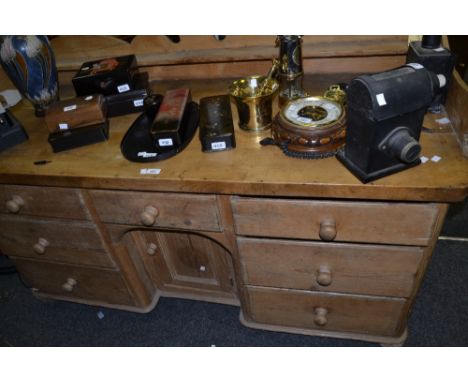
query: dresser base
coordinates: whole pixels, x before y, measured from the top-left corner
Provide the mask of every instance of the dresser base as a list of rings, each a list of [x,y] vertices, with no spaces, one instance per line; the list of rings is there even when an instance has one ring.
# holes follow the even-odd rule
[[[240,321],[244,326],[255,329],[267,330],[271,331],[305,335],[326,337],[357,340],[379,343],[382,346],[403,346],[408,334],[406,327],[401,337],[390,337],[348,332],[339,332],[298,328],[275,325],[259,323],[255,322],[244,316],[243,312],[241,310],[239,317]]]
[[[94,301],[83,299],[50,294],[33,291],[33,295],[37,298],[42,301],[51,301],[56,300],[89,305],[106,308],[122,310],[138,313],[148,313],[152,311],[155,307],[161,297],[161,293],[157,290],[151,302],[148,306],[142,307],[115,304],[105,303],[107,302]]]

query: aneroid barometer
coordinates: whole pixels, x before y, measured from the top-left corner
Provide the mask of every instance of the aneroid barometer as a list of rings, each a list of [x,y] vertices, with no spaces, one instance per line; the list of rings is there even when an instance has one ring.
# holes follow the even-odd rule
[[[263,144],[277,144],[287,156],[309,159],[320,158],[332,156],[342,147],[345,141],[345,123],[346,119],[345,106],[345,93],[338,85],[332,85],[323,96],[313,96],[292,100],[286,104],[276,116],[272,126],[272,138]]]

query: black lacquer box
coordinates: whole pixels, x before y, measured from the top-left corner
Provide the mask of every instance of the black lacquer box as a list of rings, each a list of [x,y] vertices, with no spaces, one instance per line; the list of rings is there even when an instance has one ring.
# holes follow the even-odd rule
[[[124,93],[135,89],[134,77],[137,72],[137,63],[135,55],[122,56],[87,62],[83,63],[80,69],[73,78],[72,81],[77,96],[84,96],[97,93],[107,95]]]
[[[22,125],[20,123],[13,115],[10,111],[6,110],[5,113],[0,113],[0,152],[7,149],[17,145],[27,140],[28,140],[28,136]]]
[[[135,88],[136,89],[123,93],[105,96],[105,101],[107,108],[107,118],[142,112],[146,109],[145,99],[152,94],[148,81],[148,73],[144,73],[137,73],[133,76]]]
[[[205,97],[200,100],[200,131],[199,135],[203,152],[212,152],[228,150],[236,147],[235,137],[229,96],[224,95],[219,96]]]
[[[180,88],[168,90],[165,94],[161,105],[152,127],[151,131],[154,141],[154,146],[161,151],[170,151],[181,146],[183,141],[183,127],[186,123],[188,116],[188,106],[191,102],[191,93],[189,88]]]
[[[106,141],[109,135],[109,125],[107,121],[106,122],[94,125],[73,129],[56,132],[49,134],[48,141],[55,153],[72,149],[96,143]]]
[[[111,95],[106,97],[107,113],[107,118],[114,117],[129,114],[145,111],[145,105],[144,100],[148,97],[149,93],[146,89],[140,89],[138,90],[133,90],[129,92],[122,94]]]

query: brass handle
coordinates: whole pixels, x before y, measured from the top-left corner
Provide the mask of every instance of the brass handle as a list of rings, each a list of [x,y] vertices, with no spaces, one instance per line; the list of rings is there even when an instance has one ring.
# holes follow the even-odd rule
[[[320,227],[319,234],[320,238],[325,241],[330,241],[334,240],[337,234],[335,221],[332,219],[325,219],[320,223]]]
[[[42,255],[46,252],[46,248],[51,244],[47,240],[43,238],[39,238],[37,243],[33,246],[33,249],[36,254]]]
[[[24,205],[24,201],[20,196],[16,195],[14,195],[11,200],[7,201],[6,203],[6,207],[9,212],[15,214],[19,212],[20,210]]]
[[[147,247],[147,254],[151,256],[153,256],[157,253],[157,249],[158,249],[157,245],[153,243],[149,243]]]
[[[325,326],[327,323],[327,318],[328,310],[325,308],[321,307],[317,307],[314,311],[314,323],[319,326]]]
[[[321,266],[318,271],[317,274],[316,280],[319,285],[323,286],[327,286],[331,285],[332,281],[332,274],[330,269],[326,266]]]
[[[74,288],[77,284],[77,282],[76,280],[72,278],[68,278],[66,282],[62,285],[62,289],[68,292],[72,292]]]
[[[156,217],[157,217],[159,213],[158,209],[152,206],[146,206],[140,216],[141,221],[143,225],[148,226],[150,226],[154,225]]]

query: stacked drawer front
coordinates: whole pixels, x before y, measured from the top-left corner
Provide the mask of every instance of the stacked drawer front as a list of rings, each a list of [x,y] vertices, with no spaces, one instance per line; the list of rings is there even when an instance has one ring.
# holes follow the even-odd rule
[[[9,186],[0,186],[0,250],[11,257],[26,283],[40,292],[75,299],[88,299],[109,303],[131,305],[131,298],[125,283],[105,246],[96,226],[92,221],[79,190],[49,187]]]
[[[221,231],[217,207],[216,196],[212,195],[201,195],[170,193],[144,192],[131,192],[94,190],[90,192],[96,209],[102,222],[108,223],[147,227],[159,227],[207,231]]]
[[[407,300],[412,294],[423,257],[425,247],[429,242],[438,213],[438,206],[433,204],[317,201],[235,197],[232,201],[238,244],[249,303],[250,318],[259,323],[306,329],[362,333],[383,336],[398,336],[401,329],[399,324],[404,315]]]

